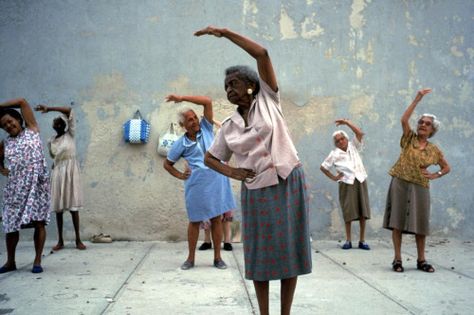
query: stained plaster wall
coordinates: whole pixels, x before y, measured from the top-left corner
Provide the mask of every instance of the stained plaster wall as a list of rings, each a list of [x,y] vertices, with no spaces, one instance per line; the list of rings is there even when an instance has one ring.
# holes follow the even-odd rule
[[[260,42],[269,49],[278,78],[286,120],[305,167],[311,200],[311,230],[315,238],[342,238],[343,224],[338,204],[337,185],[319,172],[319,165],[333,147],[331,136],[336,118],[349,117],[366,132],[366,148],[363,158],[367,169],[372,216],[368,224],[368,237],[389,236],[381,226],[389,177],[386,173],[398,156],[401,131],[399,117],[421,87],[433,87],[433,92],[424,99],[416,113],[431,112],[439,116],[443,124],[433,142],[440,145],[452,167],[452,174],[431,183],[432,234],[470,238],[474,237],[473,190],[469,180],[473,178],[472,113],[474,44],[473,36],[474,3],[470,1],[393,1],[389,0],[317,1],[153,1],[18,0],[0,2],[0,74],[0,95],[2,100],[22,96],[34,104],[74,104],[78,122],[77,143],[83,178],[85,208],[81,214],[83,237],[102,232],[112,234],[115,239],[150,240],[184,240],[187,222],[183,203],[183,183],[167,174],[162,167],[163,159],[156,154],[157,139],[175,119],[176,105],[163,102],[167,93],[204,94],[214,98],[217,119],[223,119],[235,109],[226,101],[223,89],[223,69],[232,64],[255,64],[249,56],[224,39],[192,37],[193,32],[210,24],[229,27]],[[121,125],[138,109],[152,125],[151,140],[147,145],[127,145],[122,139]],[[38,115],[43,141],[53,135],[51,124],[54,114]],[[54,218],[49,228],[51,238],[55,235]],[[233,182],[237,198],[239,183]],[[68,217],[66,229],[71,230]]]

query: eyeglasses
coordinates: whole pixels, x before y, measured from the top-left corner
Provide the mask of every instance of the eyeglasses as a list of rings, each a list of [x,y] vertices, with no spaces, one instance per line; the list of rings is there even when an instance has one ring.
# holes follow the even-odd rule
[[[427,120],[420,119],[418,122],[418,125],[424,125],[428,127],[432,125],[432,122]]]

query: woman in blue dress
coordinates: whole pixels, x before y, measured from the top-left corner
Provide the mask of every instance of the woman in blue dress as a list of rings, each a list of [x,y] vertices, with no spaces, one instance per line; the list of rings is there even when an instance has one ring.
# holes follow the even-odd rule
[[[204,116],[201,122],[192,108],[183,108],[178,114],[180,126],[185,129],[186,133],[174,143],[163,165],[168,172],[175,177],[185,181],[185,202],[189,221],[188,228],[188,248],[189,252],[186,261],[182,264],[181,269],[186,270],[194,267],[195,259],[195,252],[199,234],[200,222],[210,220],[212,238],[214,245],[214,266],[219,269],[226,269],[227,267],[220,254],[222,235],[222,214],[236,207],[230,184],[229,179],[204,165],[204,155],[214,140],[213,127],[213,112],[211,98],[204,96],[181,96],[172,94],[165,97],[168,102],[172,101],[178,103],[184,101],[190,102],[204,107]],[[187,161],[189,167],[182,172],[176,169],[174,165],[181,157]]]

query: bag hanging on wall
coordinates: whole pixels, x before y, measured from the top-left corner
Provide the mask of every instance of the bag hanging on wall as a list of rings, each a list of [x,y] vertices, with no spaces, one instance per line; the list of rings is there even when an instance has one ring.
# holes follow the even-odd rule
[[[139,109],[135,113],[133,120],[131,119],[124,123],[123,127],[124,135],[124,140],[129,143],[135,144],[146,143],[148,142],[150,130],[150,124],[146,120],[142,119]]]
[[[171,122],[169,129],[164,135],[160,136],[158,145],[157,150],[158,154],[164,157],[167,157],[167,155],[174,143],[180,136],[176,133],[173,122],[172,124]]]

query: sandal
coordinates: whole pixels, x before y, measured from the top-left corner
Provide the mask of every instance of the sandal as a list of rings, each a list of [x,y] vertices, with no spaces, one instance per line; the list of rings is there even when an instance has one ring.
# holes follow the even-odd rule
[[[430,264],[427,263],[426,260],[420,261],[417,260],[417,269],[426,272],[431,273],[435,272],[435,271],[434,267]]]
[[[393,271],[400,273],[405,271],[404,270],[404,269],[402,265],[402,261],[400,260],[394,260],[392,263],[392,267]]]

